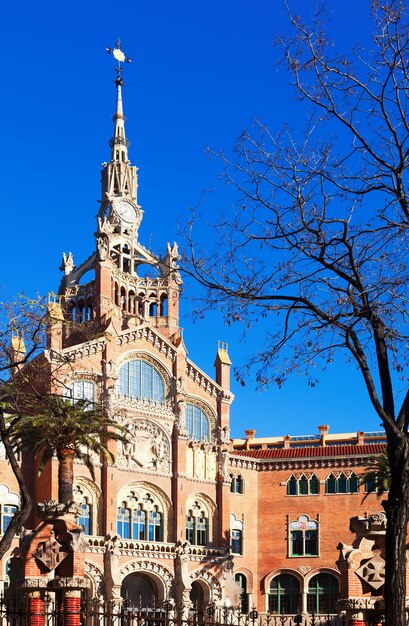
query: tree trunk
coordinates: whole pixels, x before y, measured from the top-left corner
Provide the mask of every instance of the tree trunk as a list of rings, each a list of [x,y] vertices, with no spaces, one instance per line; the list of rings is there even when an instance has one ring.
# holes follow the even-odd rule
[[[408,440],[398,440],[389,442],[388,451],[391,469],[391,483],[388,500],[384,504],[387,516],[387,527],[385,541],[385,549],[386,571],[384,590],[385,608],[385,626],[406,626],[407,622],[405,605],[406,593],[406,550],[408,515],[409,484],[408,475]]]
[[[19,486],[21,497],[21,507],[14,516],[6,531],[0,541],[0,561],[11,546],[13,539],[22,525],[26,520],[32,509],[32,500],[25,483],[24,477],[14,451],[13,447],[10,442],[2,409],[0,412],[0,437],[5,447],[6,455]]]
[[[65,449],[57,451],[57,457],[59,462],[58,473],[58,498],[60,503],[67,504],[73,501],[74,456],[75,456],[74,452],[69,449]]]

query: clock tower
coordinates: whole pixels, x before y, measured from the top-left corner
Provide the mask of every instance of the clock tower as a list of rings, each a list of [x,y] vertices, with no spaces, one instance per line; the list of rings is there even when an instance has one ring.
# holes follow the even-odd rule
[[[64,276],[60,289],[66,312],[74,322],[90,322],[105,330],[111,323],[118,332],[145,323],[161,328],[161,333],[170,338],[177,339],[179,332],[178,328],[179,298],[181,279],[177,264],[179,256],[176,244],[168,244],[164,257],[158,257],[139,243],[139,228],[143,214],[137,198],[138,184],[137,166],[131,165],[128,154],[128,142],[126,138],[122,96],[123,83],[121,62],[127,61],[119,45],[114,50],[108,49],[118,61],[116,81],[116,108],[114,118],[114,132],[110,141],[111,153],[110,161],[104,163],[101,175],[102,191],[99,210],[97,215],[96,246],[95,252],[76,269],[71,252],[63,257],[62,269]],[[82,277],[93,273],[96,277],[82,285]]]

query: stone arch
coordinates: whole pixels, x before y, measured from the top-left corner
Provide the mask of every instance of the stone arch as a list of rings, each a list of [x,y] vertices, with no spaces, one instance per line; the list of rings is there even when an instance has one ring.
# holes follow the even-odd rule
[[[306,574],[304,579],[305,589],[307,592],[310,580],[315,576],[319,574],[329,574],[333,576],[337,581],[340,586],[341,579],[340,572],[334,568],[322,567],[318,567],[312,569]]]
[[[237,566],[235,569],[234,574],[242,574],[246,577],[247,583],[247,593],[253,593],[254,587],[254,576],[252,571],[245,567],[243,567]]]
[[[102,495],[101,491],[95,482],[84,476],[75,476],[73,487],[74,491],[73,495],[76,502],[81,503],[83,497],[87,497],[92,504],[91,519],[91,534],[99,536],[102,524],[101,523],[102,505],[101,507]]]
[[[19,506],[20,504],[20,497],[18,493],[11,491],[8,486],[4,484],[0,484],[0,502],[7,504]]]
[[[220,581],[218,577],[209,571],[205,569],[199,569],[192,572],[191,577],[191,582],[201,582],[204,593],[204,604],[214,602],[216,603],[221,601],[223,593],[222,586]]]
[[[262,593],[268,595],[270,587],[271,581],[276,577],[282,574],[288,574],[293,576],[299,581],[301,591],[303,591],[305,579],[299,571],[289,568],[280,568],[271,572],[265,576],[261,583]]]
[[[104,579],[104,573],[101,567],[95,563],[87,560],[85,562],[85,571],[86,577],[90,579],[91,583],[91,588],[89,591],[89,596],[92,598],[97,598],[102,600],[106,598],[106,591]]]
[[[122,585],[127,575],[142,573],[153,579],[155,583],[158,594],[157,600],[160,604],[167,599],[174,598],[174,578],[171,572],[162,565],[151,561],[137,561],[133,560],[126,563],[120,568],[120,578]]]

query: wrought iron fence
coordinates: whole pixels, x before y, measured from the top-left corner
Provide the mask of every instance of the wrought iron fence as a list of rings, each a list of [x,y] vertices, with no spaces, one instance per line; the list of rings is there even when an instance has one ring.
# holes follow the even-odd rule
[[[125,600],[119,605],[114,602],[95,600],[82,602],[79,613],[68,612],[57,605],[54,598],[45,596],[44,611],[29,610],[26,601],[17,599],[12,602],[0,597],[0,626],[189,626],[347,626],[346,615],[280,615],[268,613],[259,613],[255,608],[245,614],[230,608],[217,608],[211,605],[202,610],[196,609],[187,612],[167,602],[160,606],[143,607],[135,606]]]

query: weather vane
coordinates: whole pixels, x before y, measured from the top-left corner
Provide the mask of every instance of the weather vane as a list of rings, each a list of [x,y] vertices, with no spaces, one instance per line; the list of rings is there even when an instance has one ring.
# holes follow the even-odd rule
[[[121,42],[119,37],[115,48],[108,47],[106,50],[108,54],[112,54],[117,63],[116,71],[117,77],[115,81],[116,85],[124,85],[121,74],[122,72],[122,68],[121,63],[128,63],[132,62],[132,58],[125,56],[125,55],[121,48]]]

